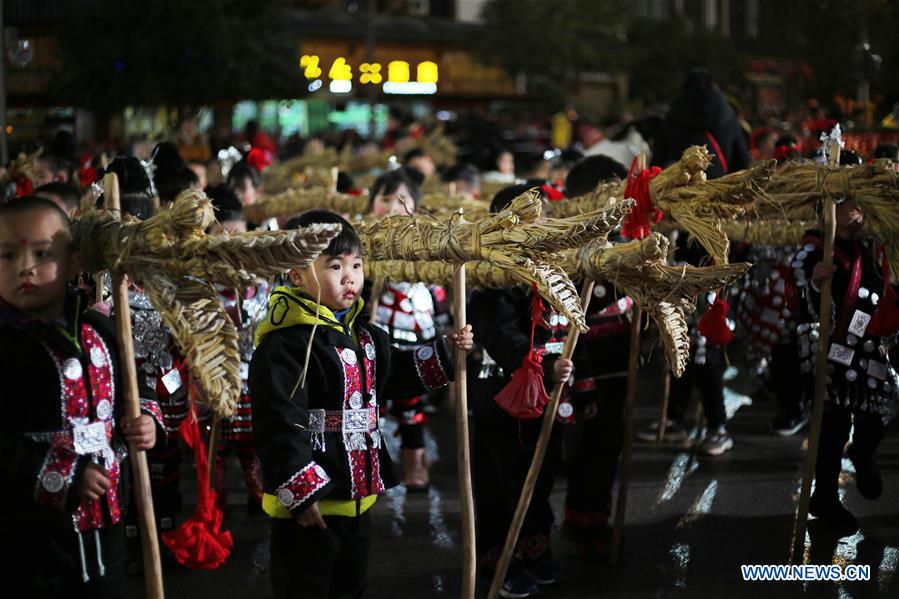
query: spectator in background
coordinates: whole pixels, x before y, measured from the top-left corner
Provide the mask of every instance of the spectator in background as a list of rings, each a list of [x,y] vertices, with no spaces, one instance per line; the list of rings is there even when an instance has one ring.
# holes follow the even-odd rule
[[[207,187],[208,183],[207,175],[208,163],[203,161],[187,161],[187,167],[196,175],[198,182],[199,189],[204,189]]]
[[[744,169],[749,166],[750,159],[745,136],[735,113],[715,83],[710,73],[701,69],[693,69],[688,74],[681,92],[672,102],[671,108],[658,133],[652,155],[652,164],[663,167],[679,159],[685,149],[693,145],[705,145],[714,158],[706,173],[710,180],[728,173]]]
[[[202,135],[199,131],[196,117],[192,116],[188,116],[181,121],[176,134],[176,140],[178,152],[182,159],[186,161],[196,161],[205,162],[211,159],[211,152],[208,140],[205,135]]]
[[[403,165],[408,168],[413,168],[420,172],[426,180],[431,177],[436,173],[436,166],[431,156],[419,148],[413,148],[406,153],[403,161]]]
[[[256,202],[257,192],[260,186],[260,174],[256,169],[245,162],[238,162],[231,170],[228,174],[226,183],[237,195],[243,205],[250,205]]]
[[[42,186],[52,182],[61,182],[65,183],[70,181],[71,177],[72,164],[64,158],[52,153],[43,153],[35,159],[32,181],[35,187]]]
[[[480,179],[481,181],[480,173],[477,168],[470,164],[462,163],[453,166],[444,174],[443,179],[449,190],[450,185],[454,186],[456,195],[466,196],[472,199],[479,199],[481,190]]]
[[[492,183],[507,183],[511,184],[515,182],[516,178],[515,173],[515,163],[514,156],[510,150],[501,150],[497,155],[495,159],[495,170],[487,172],[484,176],[484,181]]]
[[[874,159],[886,158],[893,162],[894,166],[899,170],[899,147],[895,144],[880,144],[875,149],[873,156]]]
[[[35,189],[34,196],[50,200],[57,204],[66,214],[71,219],[78,215],[80,211],[80,194],[78,188],[71,184],[57,181],[55,181],[42,185]]]

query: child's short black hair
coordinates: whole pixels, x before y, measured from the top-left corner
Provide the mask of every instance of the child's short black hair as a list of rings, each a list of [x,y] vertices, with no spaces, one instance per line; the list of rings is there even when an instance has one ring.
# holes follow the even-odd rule
[[[406,185],[415,206],[417,208],[421,199],[421,193],[417,184],[409,177],[407,172],[403,169],[396,170],[387,172],[378,177],[371,188],[369,199],[368,212],[370,212],[374,204],[375,198],[379,195],[390,195],[396,192],[402,184]]]
[[[233,189],[222,183],[220,183],[208,190],[208,195],[211,200],[216,217],[220,222],[239,220],[244,220],[242,209],[242,204]]]
[[[119,156],[114,159],[106,169],[106,173],[115,173],[118,178],[120,193],[121,209],[123,213],[132,215],[142,220],[149,218],[155,213],[155,205],[150,192],[150,180],[140,160],[132,156]],[[103,206],[103,200],[102,195],[98,202],[98,206]]]
[[[248,180],[253,188],[258,188],[260,183],[260,173],[256,168],[243,161],[234,165],[228,174],[226,182],[233,190],[243,186],[244,181]]]
[[[63,204],[70,210],[78,209],[80,205],[80,194],[77,187],[69,183],[55,181],[37,187],[34,191],[34,195],[46,199],[51,199],[47,196],[53,196],[58,197]]]
[[[36,158],[36,162],[41,162],[47,165],[48,169],[55,174],[61,172],[65,173],[67,180],[71,178],[73,166],[72,162],[52,152],[44,152]]]
[[[348,193],[355,189],[355,182],[351,175],[343,171],[339,171],[337,176],[336,189],[338,193]]]
[[[164,205],[173,202],[179,194],[195,186],[199,185],[199,179],[197,175],[193,170],[186,166],[181,166],[174,171],[163,174],[159,173],[155,180],[157,194],[160,200]]]
[[[0,205],[0,221],[9,216],[34,211],[42,211],[51,212],[55,214],[59,217],[65,231],[71,236],[71,224],[68,216],[59,205],[51,200],[42,197],[30,196],[23,196],[9,201]]]
[[[542,199],[545,199],[545,193],[540,187],[527,183],[522,184],[512,185],[500,190],[495,194],[491,202],[490,209],[490,214],[495,214],[500,212],[509,206],[514,199],[519,196],[532,189],[537,189],[541,194]]]
[[[565,192],[567,197],[571,198],[587,194],[594,190],[600,182],[616,178],[622,180],[626,178],[628,173],[624,165],[605,155],[593,155],[579,161],[572,167],[565,179]]]
[[[353,226],[338,214],[324,210],[310,210],[293,217],[286,225],[285,229],[296,229],[318,223],[333,224],[342,224],[342,230],[329,244],[322,254],[334,257],[342,256],[346,254],[363,254],[363,249],[361,241]]]
[[[426,156],[425,152],[419,148],[413,148],[406,152],[403,159],[404,164],[414,159],[421,158]]]
[[[479,188],[480,184],[480,173],[477,168],[470,164],[464,163],[458,163],[446,171],[442,178],[444,182],[448,183],[461,181],[473,188]]]
[[[883,143],[885,144],[880,144],[874,149],[873,158],[877,159],[882,158],[886,158],[894,162],[899,162],[899,147],[897,144]]]

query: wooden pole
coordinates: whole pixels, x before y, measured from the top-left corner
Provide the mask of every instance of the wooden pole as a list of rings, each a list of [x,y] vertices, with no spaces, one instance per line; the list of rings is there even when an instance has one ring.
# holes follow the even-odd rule
[[[148,599],[162,599],[164,594],[161,563],[146,452],[135,448],[133,444],[129,447],[129,453],[142,543],[145,581]],[[137,383],[137,377],[126,279],[124,274],[116,273],[113,277],[112,289],[115,320],[121,352],[122,382],[124,386],[124,393],[126,418],[130,421],[138,418],[141,414]],[[104,176],[104,192],[106,209],[120,211],[120,200],[118,183],[116,175],[111,173]]]
[[[208,488],[214,488],[214,478],[216,453],[218,449],[217,442],[220,434],[221,422],[221,418],[218,414],[214,414],[209,436],[208,451],[208,460],[207,464],[208,474]]]
[[[474,599],[476,579],[475,528],[470,450],[467,393],[467,353],[458,348],[455,353],[455,372],[457,451],[463,545],[463,566],[462,599]],[[454,275],[453,297],[454,309],[454,327],[459,331],[467,325],[466,302],[466,284],[465,263],[458,266]]]
[[[826,378],[826,369],[829,350],[829,334],[831,326],[832,294],[832,278],[825,278],[821,283],[819,314],[819,347],[816,358],[815,384],[812,408],[811,424],[804,464],[800,497],[795,521],[791,558],[793,563],[801,563],[803,559],[811,487],[811,483],[814,478],[823,417],[824,399],[827,385]],[[832,266],[835,235],[836,206],[830,194],[824,194],[824,244],[823,261],[825,265]],[[840,148],[836,141],[831,140],[829,166],[839,168]]]
[[[619,476],[619,483],[618,496],[615,508],[615,516],[610,549],[610,563],[617,564],[619,559],[621,538],[624,523],[631,466],[631,459],[634,431],[634,414],[637,386],[637,378],[639,367],[640,335],[642,316],[642,309],[634,303],[630,335],[629,359],[626,401],[624,419],[625,434],[623,442],[621,468]],[[646,168],[646,158],[645,154],[639,154],[636,159],[636,173],[641,173]],[[666,415],[659,423],[659,430],[664,434],[663,424],[666,420]]]
[[[554,385],[550,396],[550,400],[544,411],[541,431],[513,518],[496,569],[488,595],[488,599],[496,599],[504,581],[538,479],[549,442],[564,385],[563,381]],[[579,329],[571,327],[560,359],[571,359],[579,337]],[[580,296],[581,306],[586,310],[592,296],[594,280],[585,279]]]
[[[631,460],[634,430],[634,412],[637,388],[637,378],[639,367],[640,332],[642,317],[642,309],[635,304],[632,323],[631,322],[627,394],[624,419],[625,432],[618,492],[610,552],[610,563],[617,564],[620,556],[620,544],[625,516],[631,466]]]

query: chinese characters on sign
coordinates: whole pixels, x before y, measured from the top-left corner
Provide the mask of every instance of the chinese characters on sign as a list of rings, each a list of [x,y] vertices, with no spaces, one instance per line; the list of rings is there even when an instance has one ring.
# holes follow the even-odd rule
[[[411,77],[412,70],[409,61],[395,60],[387,63],[385,82],[381,63],[362,63],[359,67],[359,84],[364,85],[382,85],[383,92],[387,94],[433,94],[437,92],[438,72],[438,65],[431,61],[422,61],[416,65],[414,81]],[[353,70],[344,57],[337,57],[328,69],[329,87],[331,93],[339,94],[348,93],[352,90]],[[310,81],[308,88],[311,93],[322,87],[322,72],[319,55],[303,55],[299,63],[306,79]]]

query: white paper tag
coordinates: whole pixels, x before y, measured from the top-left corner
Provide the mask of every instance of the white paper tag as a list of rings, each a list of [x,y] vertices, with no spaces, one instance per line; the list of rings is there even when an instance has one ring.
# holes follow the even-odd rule
[[[551,342],[544,345],[545,354],[561,354],[564,348],[564,342]]]
[[[245,362],[241,362],[240,368],[240,372],[241,380],[245,381],[248,380],[249,368],[249,363]]]
[[[883,381],[888,379],[888,369],[885,363],[874,360],[869,360],[867,371],[868,375]]]
[[[73,443],[76,453],[80,455],[86,455],[100,452],[108,447],[108,442],[106,436],[106,424],[102,421],[84,425],[77,425],[73,427]]]
[[[850,324],[848,328],[848,332],[859,337],[863,337],[869,322],[870,322],[871,316],[859,310],[856,310],[853,316]]]
[[[830,360],[841,364],[848,367],[852,362],[854,355],[854,350],[839,344],[832,344],[829,351],[828,358]]]
[[[182,379],[179,370],[176,368],[170,371],[161,378],[164,386],[169,394],[170,396],[182,386]]]

